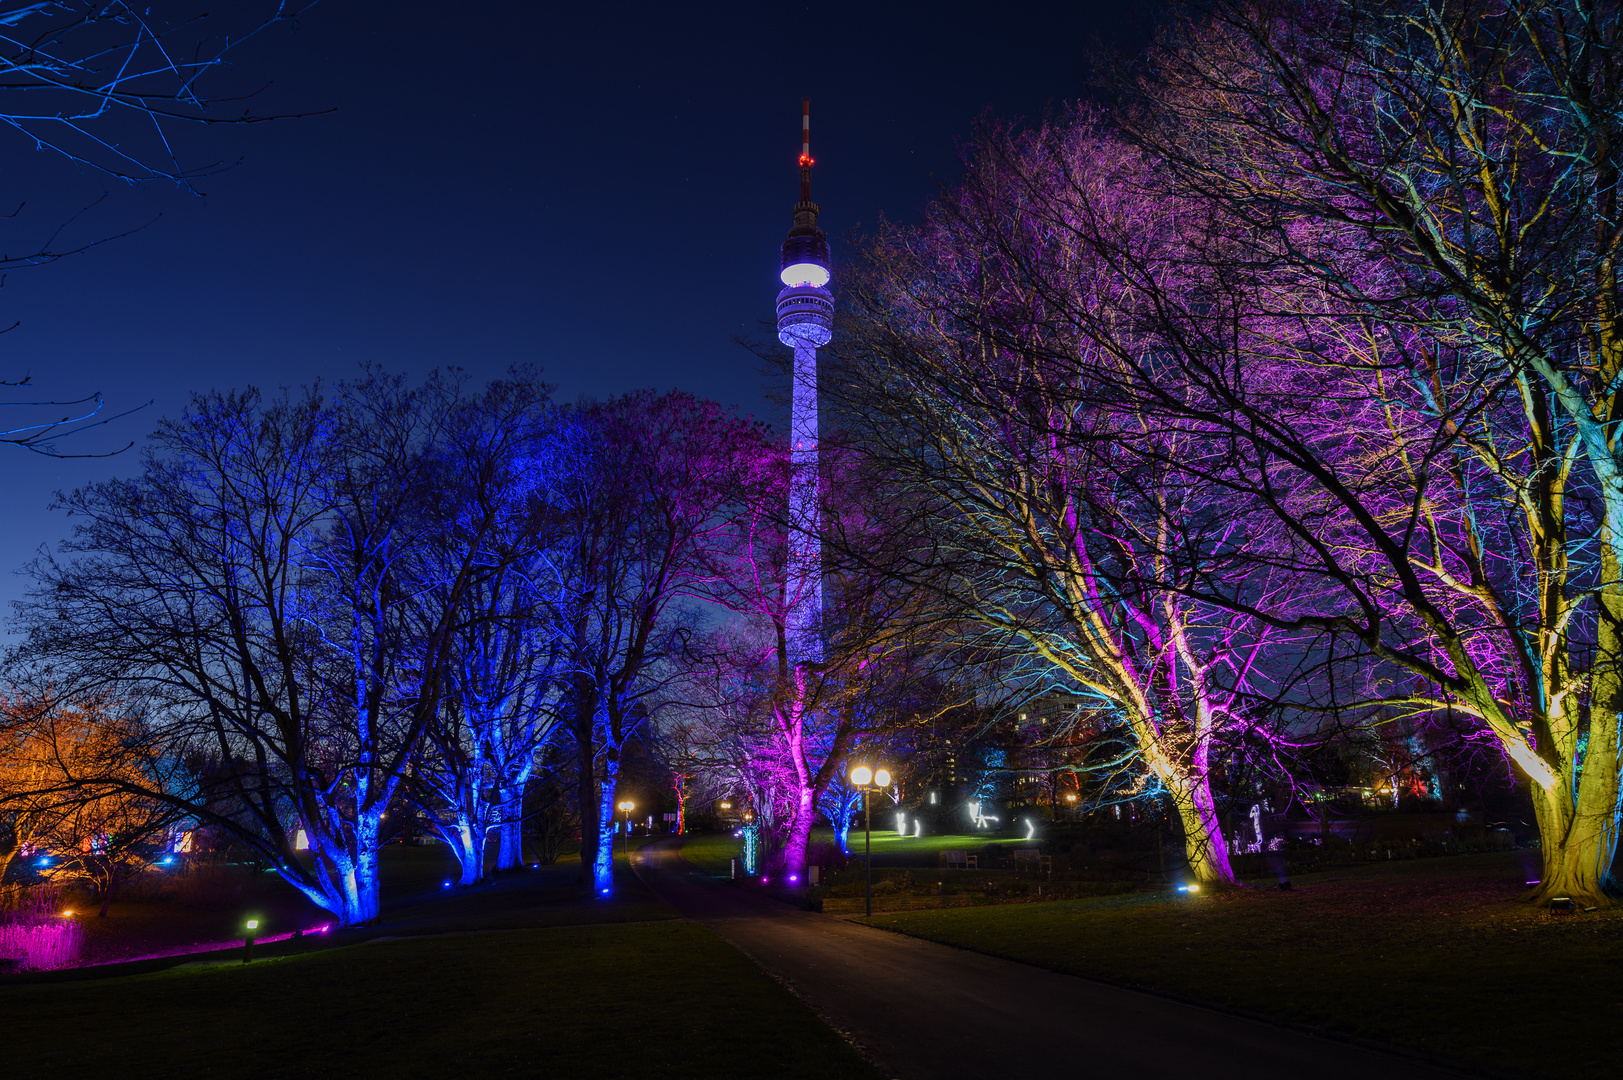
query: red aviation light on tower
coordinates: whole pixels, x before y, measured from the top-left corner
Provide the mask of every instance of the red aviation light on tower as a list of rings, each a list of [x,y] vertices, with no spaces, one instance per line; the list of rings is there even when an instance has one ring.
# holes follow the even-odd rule
[[[795,209],[796,224],[783,246],[780,279],[784,285],[791,288],[805,286],[821,288],[827,285],[831,278],[829,253],[826,238],[816,224],[818,209],[811,201],[810,186],[811,167],[815,163],[809,152],[809,99],[803,99],[802,148],[799,160],[801,188],[800,202]]]
[[[803,140],[802,149],[799,159],[799,165],[803,170],[808,169],[815,163],[809,152],[809,99],[803,99],[803,121],[802,128]],[[803,177],[802,202],[809,202],[809,176]]]

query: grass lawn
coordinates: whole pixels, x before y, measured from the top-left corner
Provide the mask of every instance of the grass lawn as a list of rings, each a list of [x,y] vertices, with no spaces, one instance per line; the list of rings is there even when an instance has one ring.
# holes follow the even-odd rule
[[[941,835],[918,837],[901,837],[891,830],[876,831],[871,835],[872,853],[876,870],[886,866],[935,867],[939,865],[940,852],[944,850],[960,850],[976,852],[995,841],[1009,850],[1022,845],[1017,842],[986,834],[974,835]],[[853,857],[861,858],[865,849],[864,833],[853,828],[846,840]],[[815,830],[812,843],[822,840],[833,842],[832,831]]]
[[[190,968],[125,979],[0,989],[0,1012],[6,1017],[5,1069],[9,1075],[109,1075],[143,1077],[431,1077],[468,1076],[865,1078],[879,1076],[802,1004],[735,950],[695,923],[668,922],[637,925],[596,925],[434,937],[365,944],[274,960]]]
[[[741,858],[742,840],[728,832],[716,833],[690,834],[684,837],[680,849],[681,857],[696,867],[714,875],[724,877],[729,875],[731,860],[736,857]]]
[[[982,833],[978,835],[942,835],[919,837],[899,837],[892,829],[872,833],[872,852],[876,874],[888,867],[938,867],[940,851],[951,849],[977,851],[994,841],[1011,849],[1021,844]],[[731,858],[742,856],[742,840],[729,833],[692,834],[684,839],[681,849],[682,857],[697,867],[719,876],[727,876]],[[814,829],[809,849],[833,844],[834,832],[829,829]],[[859,830],[853,830],[847,838],[853,856],[860,859],[864,850],[864,836]]]
[[[1065,971],[1102,978],[1432,1053],[1446,1059],[1531,1076],[1591,1076],[1617,1072],[1623,1061],[1617,1033],[1623,1018],[1623,910],[1558,918],[1514,901],[1524,887],[1526,853],[1515,852],[1368,865],[1294,880],[1292,892],[1255,888],[1175,898],[1160,894],[876,915],[871,924]]]
[[[578,885],[579,859],[570,855],[553,865],[511,872],[469,889],[440,887],[443,875],[428,875],[426,886],[414,894],[398,887],[393,897],[386,891],[378,930],[387,934],[535,928],[584,923],[633,922],[674,918],[676,913],[655,898],[629,868],[625,854],[615,855],[615,891],[611,897],[595,897]],[[415,850],[433,853],[433,847]],[[632,847],[642,846],[634,839]]]

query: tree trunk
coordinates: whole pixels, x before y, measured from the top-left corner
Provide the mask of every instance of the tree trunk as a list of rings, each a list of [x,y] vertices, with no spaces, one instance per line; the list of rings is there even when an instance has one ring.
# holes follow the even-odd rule
[[[571,727],[577,750],[577,797],[580,816],[580,883],[590,885],[598,854],[600,825],[596,768],[595,737],[597,697],[595,685],[589,677],[577,673],[575,677],[575,700]]]
[[[1623,714],[1623,590],[1614,585],[1601,590],[1595,655],[1591,668],[1591,704],[1586,718],[1569,705],[1568,713],[1550,715],[1549,726],[1560,767],[1546,783],[1533,776],[1530,788],[1542,845],[1543,879],[1523,898],[1542,905],[1557,897],[1569,897],[1580,906],[1609,907],[1617,903],[1612,868],[1618,838],[1620,786],[1619,716]],[[1608,582],[1618,582],[1620,567],[1608,535],[1602,558],[1602,571]]]
[[[600,896],[613,889],[614,830],[617,790],[618,754],[612,746],[605,755],[605,768],[596,808],[598,812],[597,843],[593,864],[593,887]]]
[[[1189,779],[1184,787],[1172,789],[1173,800],[1182,826],[1187,860],[1194,879],[1203,885],[1238,884],[1229,860],[1229,854],[1207,778],[1203,777]]]
[[[781,856],[782,871],[792,884],[799,884],[805,881],[809,840],[816,814],[816,792],[808,786],[802,786],[798,794],[794,817]]]
[[[474,885],[482,878],[485,852],[485,830],[469,819],[468,813],[464,810],[458,812],[457,825],[448,837],[452,842],[452,849],[459,863],[459,884],[464,887]]]
[[[499,807],[500,823],[497,827],[498,838],[497,871],[521,869],[524,864],[522,841],[521,799],[514,797],[502,802]]]
[[[1602,776],[1603,763],[1587,761],[1576,806],[1572,800],[1569,787],[1562,783],[1552,791],[1534,783],[1531,791],[1542,843],[1542,880],[1523,899],[1542,905],[1557,897],[1568,897],[1581,907],[1609,907],[1617,902],[1610,892],[1614,887],[1611,870],[1617,836],[1617,783],[1615,767]]]
[[[355,828],[354,868],[351,879],[350,900],[346,911],[342,917],[342,925],[358,925],[376,920],[380,912],[380,895],[378,853],[378,839],[380,831],[380,811],[369,810],[358,813]]]

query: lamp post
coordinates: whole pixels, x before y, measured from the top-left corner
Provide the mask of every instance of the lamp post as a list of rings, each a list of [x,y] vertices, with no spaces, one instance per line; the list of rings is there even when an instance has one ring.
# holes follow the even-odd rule
[[[625,816],[626,833],[624,845],[624,849],[629,859],[629,841],[630,815],[634,807],[634,803],[628,800],[617,803],[617,808],[623,812]]]
[[[874,770],[865,765],[858,765],[850,771],[850,782],[863,792],[864,803],[865,845],[865,913],[868,918],[872,916],[871,885],[871,814],[870,797],[871,793],[883,791],[892,779],[887,769],[881,768]]]
[[[242,963],[247,964],[252,960],[253,945],[256,933],[259,926],[259,919],[246,919],[245,926],[245,950]]]

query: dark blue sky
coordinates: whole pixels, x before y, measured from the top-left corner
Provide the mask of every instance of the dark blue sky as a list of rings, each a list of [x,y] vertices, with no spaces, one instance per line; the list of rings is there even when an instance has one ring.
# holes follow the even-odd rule
[[[126,189],[0,135],[0,203],[28,202],[21,216],[0,224],[9,251],[32,244],[106,190],[112,195],[69,231],[90,239],[163,215],[141,232],[52,265],[13,272],[0,290],[0,322],[22,324],[0,339],[0,375],[32,375],[35,393],[64,398],[99,388],[115,409],[153,399],[153,407],[81,442],[86,451],[141,437],[159,416],[179,413],[192,391],[345,377],[370,361],[418,376],[437,366],[461,365],[482,381],[519,362],[538,364],[566,398],[650,386],[683,388],[775,421],[754,359],[731,338],[758,333],[776,295],[776,256],[796,198],[800,97],[813,98],[814,191],[833,239],[883,216],[909,220],[955,168],[955,143],[982,107],[1027,118],[1082,92],[1084,53],[1093,34],[1132,34],[1136,3],[580,4],[324,0],[298,23],[251,43],[216,88],[273,84],[254,102],[256,112],[337,111],[306,119],[182,134],[193,162],[242,158],[242,164],[200,182],[205,199],[154,186]],[[66,517],[45,512],[53,490],[133,470],[135,456],[60,462],[1,447],[9,514],[0,546],[0,602],[16,597],[25,583],[9,572],[69,531]],[[234,0],[209,6],[215,25],[240,28],[271,4]]]

